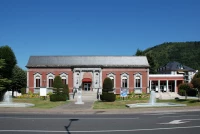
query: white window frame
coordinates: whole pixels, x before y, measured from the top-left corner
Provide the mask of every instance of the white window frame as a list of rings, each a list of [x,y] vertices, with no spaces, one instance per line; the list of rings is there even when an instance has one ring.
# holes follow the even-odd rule
[[[49,73],[47,76],[47,80],[46,85],[47,83],[46,87],[48,88],[52,88],[53,87],[49,87],[49,79],[53,79],[54,81],[55,75],[53,73]]]
[[[60,76],[62,80],[65,79],[66,79],[66,84],[68,84],[68,74],[64,73],[60,74]]]
[[[121,88],[123,85],[123,79],[126,78],[127,80],[127,87],[125,88],[129,88],[129,74],[127,73],[122,73],[121,76]]]
[[[142,88],[142,75],[139,73],[138,73],[134,75],[134,88]],[[136,87],[136,80],[139,76],[140,78],[140,87]]]
[[[36,73],[35,75],[34,73],[34,88],[40,88],[42,84],[42,75],[40,73]],[[40,87],[36,87],[36,79],[40,79]]]
[[[116,75],[114,73],[110,73],[106,75],[108,76],[107,77],[111,78],[109,79],[113,78],[114,79],[113,88],[116,88]]]

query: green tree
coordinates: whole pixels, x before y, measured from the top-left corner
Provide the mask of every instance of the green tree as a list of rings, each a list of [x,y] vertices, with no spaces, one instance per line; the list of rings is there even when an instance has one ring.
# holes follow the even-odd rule
[[[53,85],[53,89],[56,95],[57,94],[61,94],[63,91],[64,83],[63,85],[62,80],[60,76],[56,76],[54,79]]]
[[[22,88],[26,87],[27,78],[26,73],[25,71],[18,66],[16,65],[13,70],[12,80],[11,78],[12,82],[11,83],[12,92],[12,96],[13,94],[13,92]]]
[[[105,77],[103,84],[102,95],[100,97],[102,101],[115,101],[116,100],[116,96],[113,91],[112,93],[113,89],[114,91],[113,87],[113,83],[112,80],[108,77],[106,79]]]
[[[156,74],[156,66],[154,58],[152,54],[150,53],[146,53],[143,51],[139,49],[138,48],[135,54],[137,56],[146,56],[149,64],[150,65],[149,72],[151,74]]]
[[[107,92],[115,90],[113,88],[113,84],[112,80],[108,77],[104,79],[103,86],[103,92]]]
[[[17,63],[17,61],[15,55],[13,51],[10,47],[6,45],[7,46],[1,46],[0,49],[0,59],[4,59],[5,61],[5,65],[3,69],[1,70],[0,75],[4,78],[11,79],[12,77],[12,72],[14,71],[12,71],[15,66]]]
[[[193,78],[191,82],[193,84],[194,88],[197,88],[198,92],[198,98],[200,102],[200,78]]]
[[[0,74],[0,91],[4,90],[8,84],[9,85],[11,82],[11,80],[6,79],[8,78],[3,78]],[[0,72],[1,72],[5,65],[5,61],[2,59],[0,59]]]
[[[152,54],[148,54],[150,53],[146,54],[146,56],[150,66],[149,73],[152,74],[156,74],[157,70],[156,72],[156,67],[154,58],[153,58]]]
[[[69,89],[68,84],[64,84],[63,90],[63,94],[67,95],[67,99],[69,100],[70,99],[69,96]]]
[[[193,86],[193,85],[189,83],[184,83],[180,84],[178,88],[179,88],[179,91],[184,92],[185,96],[185,99],[187,99],[187,92],[194,87]]]
[[[200,78],[200,71],[198,71],[194,76],[193,78]]]

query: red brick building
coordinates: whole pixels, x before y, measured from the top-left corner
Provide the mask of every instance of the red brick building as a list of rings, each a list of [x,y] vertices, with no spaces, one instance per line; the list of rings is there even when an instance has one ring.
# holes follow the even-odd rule
[[[130,92],[132,91],[138,93],[145,93],[149,92],[149,64],[145,56],[31,56],[26,67],[28,68],[27,73],[27,91],[31,91],[35,93],[39,92],[40,87],[47,87],[48,91],[52,91],[52,86],[53,80],[57,75],[61,76],[63,83],[69,84],[68,85],[71,93],[73,89],[81,88],[86,91],[96,91],[102,87],[103,80],[107,77],[111,78],[114,84],[114,88],[116,93],[120,93],[120,88],[127,88]]]

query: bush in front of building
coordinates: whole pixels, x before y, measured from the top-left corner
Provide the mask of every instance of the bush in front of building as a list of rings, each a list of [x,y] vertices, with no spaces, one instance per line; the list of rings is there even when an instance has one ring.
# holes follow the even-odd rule
[[[113,83],[111,79],[107,77],[106,79],[105,77],[103,84],[102,95],[100,95],[100,99],[103,101],[105,101],[112,102],[116,100],[116,96],[113,91],[114,90],[113,87]]]
[[[62,82],[62,80],[60,76],[56,76],[54,79],[53,84],[53,92],[56,94],[62,94],[64,85]]]
[[[114,102],[116,99],[116,94],[113,93],[103,92],[101,96],[100,94],[100,99],[103,101]]]
[[[67,95],[67,100],[71,99],[69,97],[69,89],[68,84],[65,84],[63,88],[63,94]]]
[[[54,94],[50,95],[50,101],[66,101],[67,95],[65,94]]]
[[[106,78],[105,78],[103,83],[103,87],[102,91],[105,92],[109,92],[115,90],[113,88],[113,84],[112,80],[108,77]]]
[[[60,76],[56,76],[53,83],[53,94],[50,95],[50,101],[66,101],[68,99],[67,96],[67,92],[68,92],[67,90],[68,86],[66,87],[62,82],[62,80]]]

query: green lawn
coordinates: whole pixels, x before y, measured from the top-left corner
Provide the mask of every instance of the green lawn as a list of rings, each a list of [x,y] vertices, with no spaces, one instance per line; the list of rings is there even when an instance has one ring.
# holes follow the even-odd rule
[[[127,104],[144,103],[147,103],[148,101],[148,99],[132,99],[130,100],[117,100],[114,102],[108,102],[96,101],[93,106],[93,109],[125,109],[127,108],[126,105]],[[187,104],[187,107],[194,106],[200,106],[200,102],[197,100],[193,100],[189,99],[185,100],[184,99],[181,99],[177,100],[157,100],[158,103],[161,102],[179,103],[180,104]]]
[[[179,100],[172,99],[174,100],[157,100],[157,102],[169,102],[173,103],[186,104],[188,106],[200,106],[200,101],[192,99],[186,99],[188,100],[182,99],[177,99]]]
[[[70,101],[65,101],[51,102],[48,97],[46,100],[38,98],[13,98],[13,102],[29,103],[35,104],[35,106],[30,108],[39,108],[48,109],[53,108],[67,103]]]

